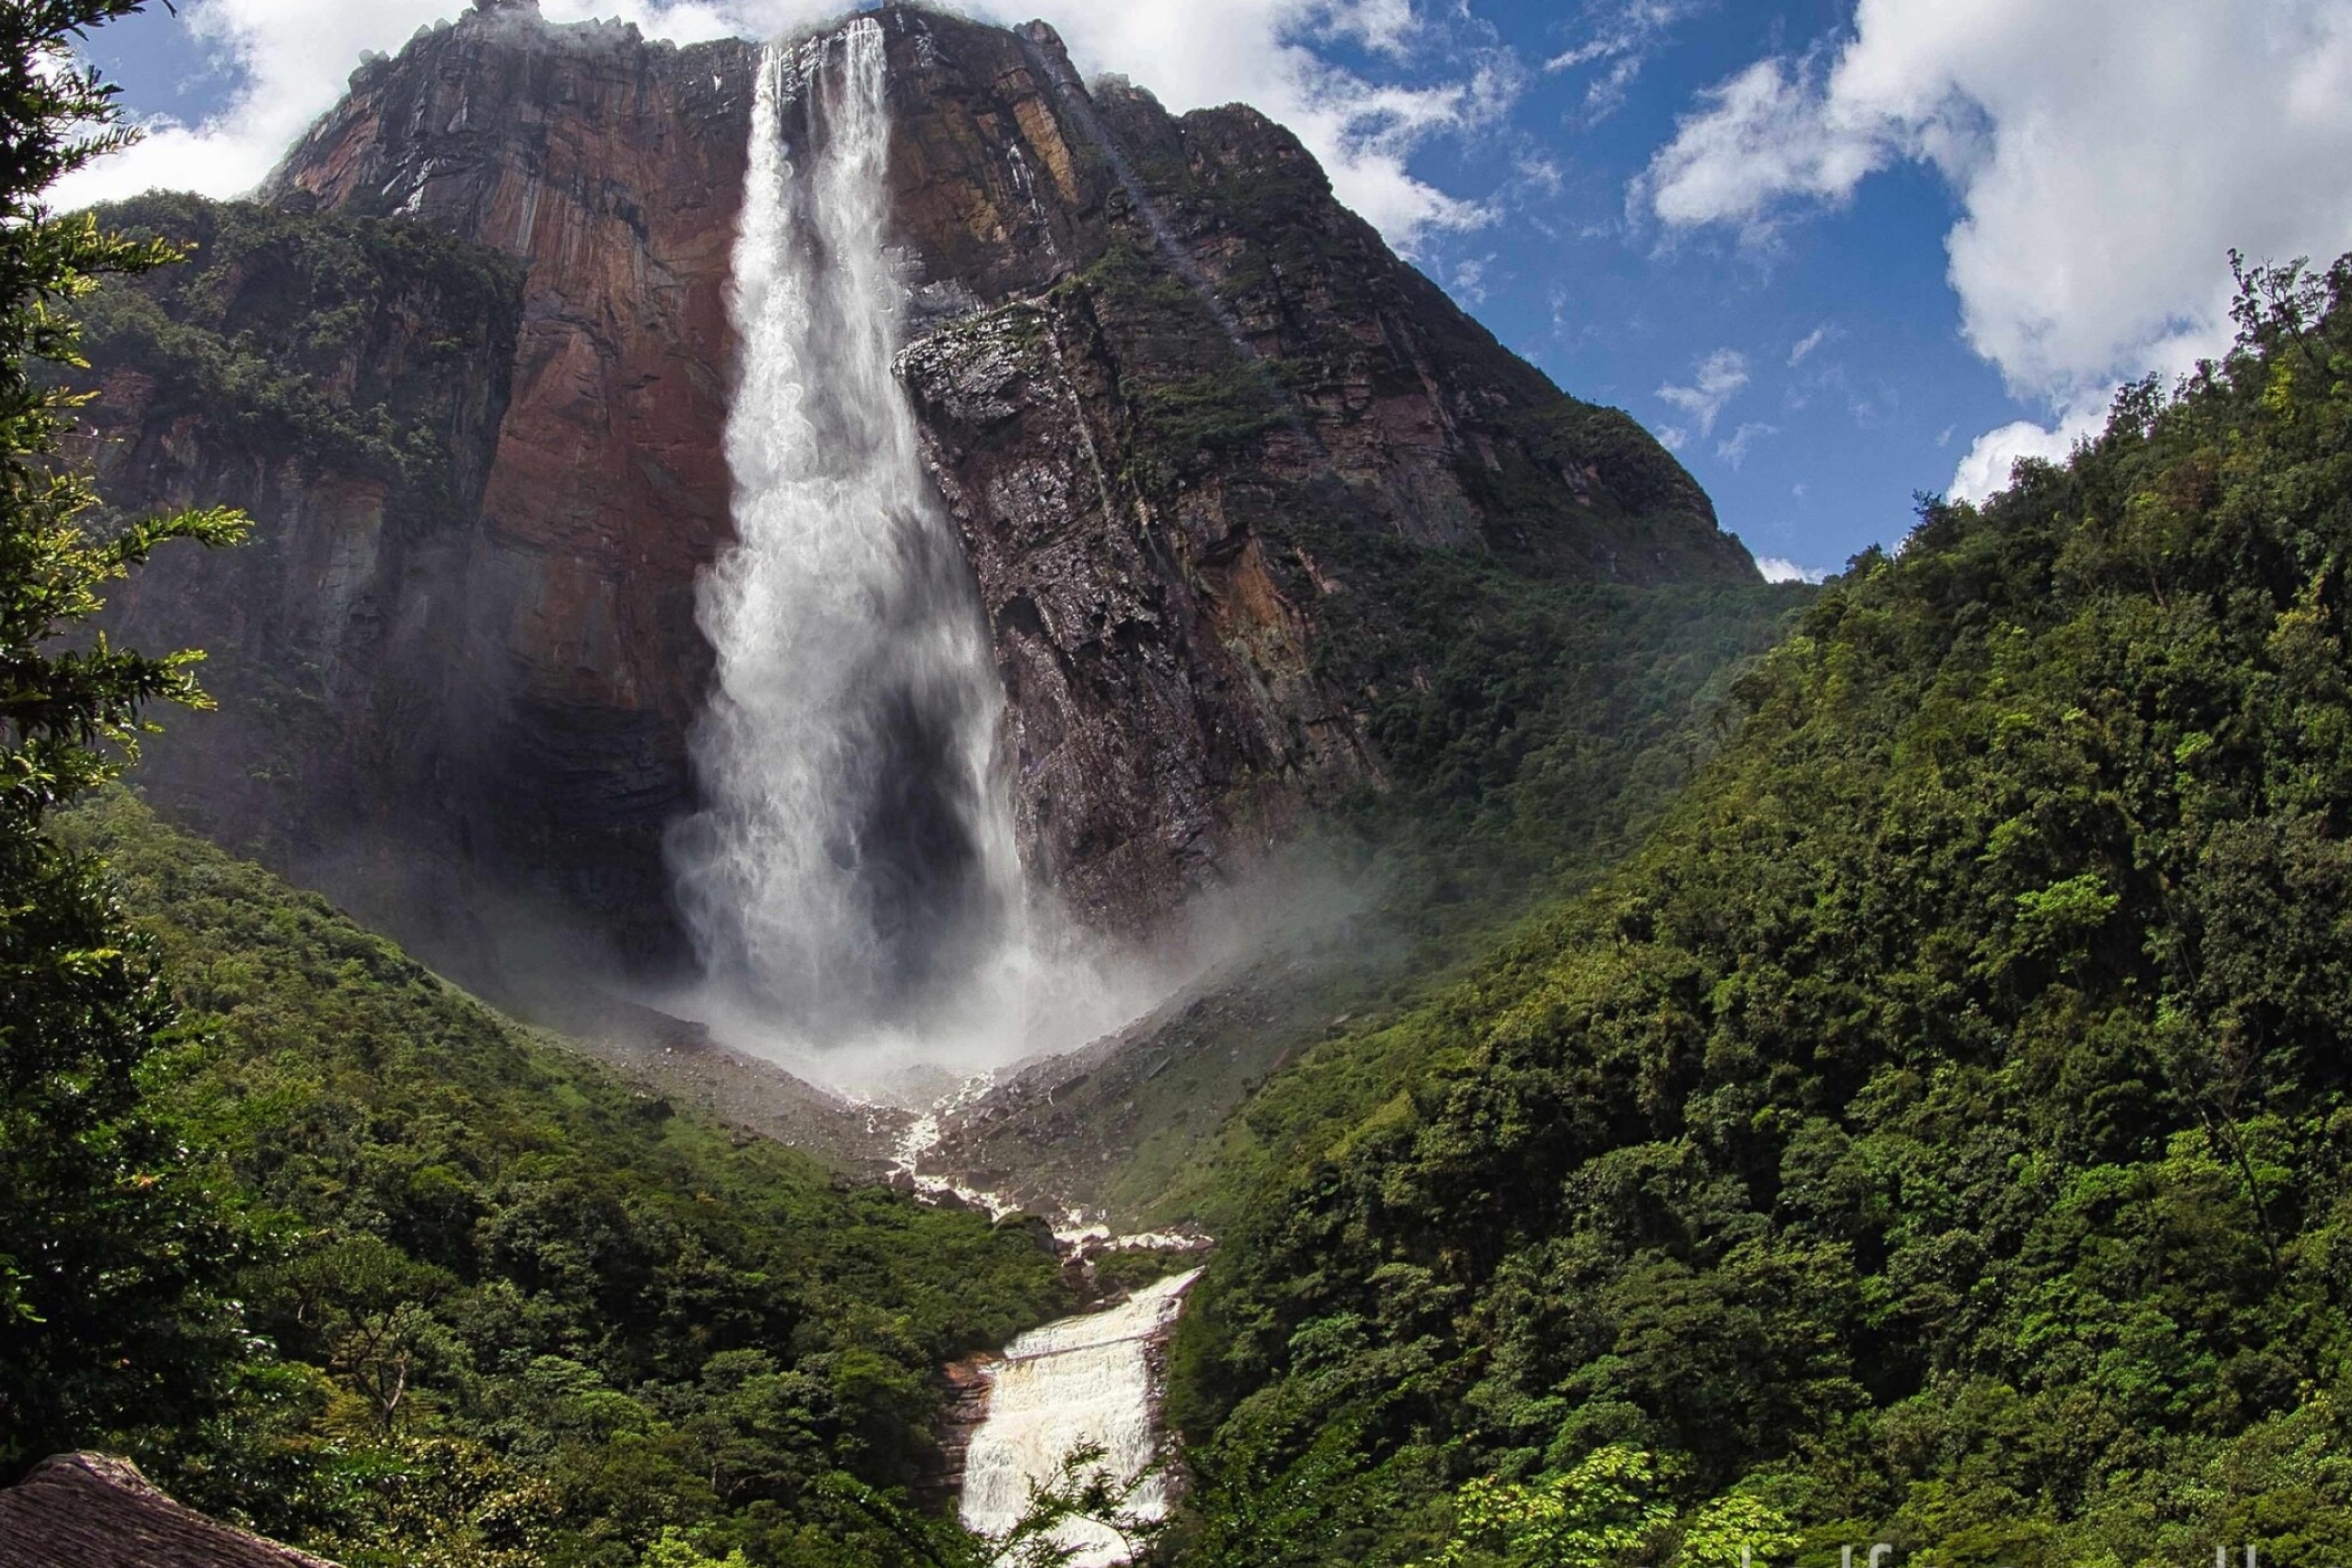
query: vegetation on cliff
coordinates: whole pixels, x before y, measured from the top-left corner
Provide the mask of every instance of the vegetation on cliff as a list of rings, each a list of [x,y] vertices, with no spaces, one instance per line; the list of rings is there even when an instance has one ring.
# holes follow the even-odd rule
[[[1275,1083],[1229,1130],[1220,1257],[1178,1344],[1180,1407],[1201,1476],[1189,1560],[1211,1563],[1701,1561],[1879,1541],[1951,1564],[2204,1560],[2219,1545],[2316,1568],[2352,1550],[2352,1098],[2349,1094],[2352,757],[2344,562],[2352,554],[2352,262],[2320,276],[2262,268],[2247,277],[2241,349],[2166,395],[2152,382],[2125,393],[2106,434],[2067,466],[2029,465],[1985,508],[1930,503],[1900,554],[1862,558],[1737,692],[1740,731],[1626,868],[1416,1015],[1327,1045]]]
[[[420,226],[327,214],[305,214],[170,193],[153,193],[103,208],[94,215],[111,230],[167,241],[186,258],[133,286],[102,290],[86,306],[85,340],[92,363],[142,379],[148,418],[199,418],[210,438],[341,476],[378,480],[395,489],[394,509],[447,507],[457,490],[445,406],[449,383],[484,377],[509,351],[520,309],[521,265],[502,255]]]

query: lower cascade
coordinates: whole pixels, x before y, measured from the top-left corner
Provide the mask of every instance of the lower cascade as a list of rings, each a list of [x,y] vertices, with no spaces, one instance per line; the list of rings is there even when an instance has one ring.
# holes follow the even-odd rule
[[[1037,1489],[1056,1483],[1067,1460],[1085,1448],[1101,1450],[1092,1466],[1108,1472],[1117,1486],[1133,1486],[1123,1512],[1131,1522],[1165,1518],[1171,1500],[1165,1477],[1151,1470],[1161,1450],[1152,1351],[1181,1312],[1184,1296],[1200,1274],[1195,1269],[1138,1290],[1116,1307],[1043,1325],[1014,1339],[991,1370],[987,1414],[966,1452],[960,1517],[975,1532],[1000,1537],[1020,1522]],[[1093,1519],[1073,1518],[1057,1528],[1056,1541],[1072,1551],[1071,1568],[1104,1568],[1130,1560],[1131,1545],[1118,1528]]]

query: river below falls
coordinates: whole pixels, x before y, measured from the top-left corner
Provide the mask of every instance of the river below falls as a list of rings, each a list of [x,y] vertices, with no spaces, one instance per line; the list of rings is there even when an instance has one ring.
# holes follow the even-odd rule
[[[1123,1486],[1141,1481],[1125,1503],[1128,1517],[1149,1521],[1164,1517],[1171,1501],[1163,1474],[1145,1475],[1161,1452],[1152,1350],[1181,1311],[1184,1293],[1200,1275],[1195,1269],[1140,1289],[1120,1306],[1047,1324],[1016,1338],[986,1373],[991,1386],[985,1418],[973,1434],[965,1460],[960,1517],[974,1531],[999,1537],[1020,1522],[1035,1489],[1054,1483],[1067,1457],[1086,1445],[1102,1450],[1097,1464]],[[1073,1550],[1071,1568],[1105,1568],[1130,1560],[1130,1547],[1118,1530],[1091,1519],[1070,1519],[1057,1528],[1057,1541]]]

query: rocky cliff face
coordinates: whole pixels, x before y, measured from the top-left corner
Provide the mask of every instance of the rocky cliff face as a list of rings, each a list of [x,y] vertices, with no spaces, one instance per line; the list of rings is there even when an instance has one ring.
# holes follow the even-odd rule
[[[1453,629],[1415,619],[1400,588],[1441,551],[1528,576],[1630,583],[1753,578],[1753,568],[1681,467],[1624,415],[1574,403],[1504,350],[1334,199],[1320,169],[1290,134],[1243,107],[1170,118],[1147,93],[1117,82],[1088,94],[1045,30],[1032,27],[1006,77],[1039,90],[1030,156],[1057,172],[1057,190],[1083,220],[1044,289],[981,296],[982,311],[941,327],[906,355],[905,377],[930,436],[934,472],[967,540],[1011,697],[1021,820],[1031,850],[1082,907],[1120,925],[1146,926],[1176,891],[1198,889],[1285,834],[1304,808],[1351,786],[1387,782],[1370,721],[1383,689],[1416,680],[1418,655]],[[900,196],[917,253],[938,250],[918,189]]]
[[[1027,854],[1096,923],[1139,932],[1341,791],[1389,781],[1376,721],[1383,700],[1413,686],[1461,620],[1531,585],[1753,582],[1754,569],[1686,473],[1623,414],[1573,402],[1504,350],[1342,207],[1295,139],[1248,109],[1169,116],[1139,89],[1106,82],[1089,94],[1047,30],[1003,31],[895,5],[883,10],[897,124],[891,165],[897,224],[916,288],[917,338],[901,363],[941,491],[963,534],[1009,693],[1007,749]],[[684,741],[709,676],[692,585],[728,538],[728,481],[720,448],[732,372],[723,296],[745,158],[754,45],[668,46],[616,25],[549,26],[526,0],[499,0],[357,71],[348,99],[294,149],[263,195],[291,222],[371,218],[437,231],[520,264],[515,313],[473,337],[470,376],[411,412],[469,453],[432,523],[450,547],[375,560],[365,573],[380,622],[422,629],[396,651],[339,634],[346,619],[318,601],[320,659],[398,659],[421,691],[400,719],[343,714],[357,753],[398,732],[436,764],[359,797],[400,841],[574,911],[645,958],[666,950],[660,835],[693,798]],[[290,602],[314,593],[352,523],[316,521],[333,469],[296,464],[244,487],[169,453],[219,439],[131,404],[112,475],[126,493],[221,494],[255,511],[278,552],[235,592]],[[193,640],[218,649],[246,641],[212,576],[171,586]],[[159,761],[164,787],[216,799],[230,742],[191,740]],[[390,923],[430,945],[432,924],[414,911]]]
[[[203,645],[219,712],[175,718],[137,777],[161,805],[209,832],[337,889],[368,891],[370,913],[466,906],[461,847],[489,831],[473,780],[498,778],[504,674],[494,642],[501,614],[494,547],[476,521],[497,453],[520,314],[521,271],[497,256],[421,229],[334,219],[294,219],[262,209],[158,196],[115,210],[112,220],[194,245],[195,260],[92,301],[87,343],[103,385],[87,431],[105,498],[124,514],[218,503],[246,509],[260,524],[247,546],[221,552],[169,552],[118,593],[111,629],[138,646]]]
[[[520,325],[505,366],[512,387],[471,527],[478,543],[465,592],[485,604],[471,657],[495,687],[467,727],[484,733],[484,770],[450,786],[470,796],[483,831],[461,848],[485,875],[618,935],[631,954],[654,958],[675,948],[660,848],[662,827],[691,807],[684,734],[701,700],[711,660],[694,622],[694,578],[728,539],[728,484],[721,440],[730,390],[724,291],[743,173],[753,45],[669,48],[617,25],[546,26],[528,6],[479,9],[356,71],[348,97],[298,145],[262,194],[283,210],[402,218],[498,250],[524,265]],[[430,599],[457,585],[420,576],[407,592]]]

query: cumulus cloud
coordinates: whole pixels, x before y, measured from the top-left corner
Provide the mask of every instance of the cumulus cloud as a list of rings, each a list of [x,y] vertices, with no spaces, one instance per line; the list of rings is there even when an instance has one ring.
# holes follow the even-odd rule
[[[1757,556],[1755,561],[1758,570],[1768,582],[1776,583],[1799,582],[1820,584],[1832,575],[1831,569],[1803,566],[1788,559],[1771,556]]]
[[[2152,370],[2177,372],[2229,344],[2227,248],[2262,258],[2330,257],[2352,245],[2352,0],[2265,0],[2260,6],[2182,0],[1859,0],[1851,33],[1808,54],[1764,58],[1706,91],[1635,186],[1634,204],[1672,230],[1727,225],[1755,242],[1811,211],[1846,203],[1869,174],[1907,160],[1934,168],[1957,194],[1963,213],[1946,243],[1966,341],[2001,372],[2013,394],[2050,409],[2051,422],[1993,432],[1975,444],[1955,491],[2011,453],[2062,451],[2116,384]]]
[[[1746,356],[1730,348],[1719,349],[1699,362],[1692,384],[1688,386],[1662,385],[1655,395],[1680,412],[1703,437],[1709,436],[1722,410],[1751,380]],[[1679,425],[1660,432],[1661,441],[1677,450],[1691,438],[1691,428]]]
[[[1979,436],[1959,465],[1947,492],[1951,499],[1980,502],[2009,484],[2014,463],[2026,457],[2062,463],[2079,442],[2096,436],[2106,421],[2105,405],[2086,405],[2063,413],[2047,427],[2030,420],[2014,421]]]
[[[1737,227],[1753,242],[1770,238],[1796,197],[1835,201],[1848,198],[1863,177],[1884,166],[1887,154],[1873,137],[1851,131],[1847,115],[1819,85],[1816,61],[1762,60],[1702,93],[1699,110],[1680,120],[1675,139],[1658,152],[1635,186],[1634,197],[1672,229],[1721,223]]]
[[[1063,32],[1082,71],[1123,72],[1151,87],[1174,111],[1245,101],[1291,127],[1325,164],[1342,198],[1408,251],[1434,231],[1476,228],[1491,216],[1485,205],[1445,194],[1409,172],[1409,156],[1435,136],[1478,130],[1506,116],[1519,87],[1511,55],[1490,48],[1459,52],[1441,81],[1374,81],[1325,59],[1314,45],[1343,38],[1402,63],[1438,24],[1409,0],[968,0],[973,14],[1005,24],[1041,15]],[[419,28],[465,9],[462,0],[199,0],[185,8],[190,39],[238,84],[222,112],[199,123],[152,119],[145,143],[81,173],[58,191],[60,202],[73,206],[161,187],[233,197],[252,189],[316,117],[331,106],[364,51],[395,51]],[[560,23],[612,16],[685,43],[729,36],[764,37],[840,14],[844,0],[541,0],[546,16]]]

